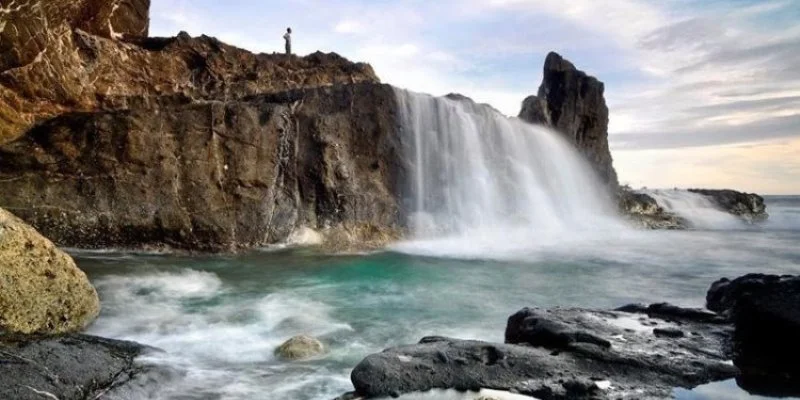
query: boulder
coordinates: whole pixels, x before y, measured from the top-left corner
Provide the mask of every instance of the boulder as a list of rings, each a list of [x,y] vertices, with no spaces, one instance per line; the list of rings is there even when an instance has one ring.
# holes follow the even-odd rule
[[[737,369],[726,361],[725,346],[726,326],[707,322],[708,313],[698,314],[697,310],[684,310],[656,305],[651,309],[655,312],[661,309],[669,318],[651,316],[636,308],[631,312],[601,311],[581,309],[524,309],[510,317],[506,331],[507,341],[524,344],[502,344],[437,337],[424,338],[418,344],[391,348],[369,356],[356,366],[351,375],[356,394],[368,398],[391,396],[434,389],[478,390],[484,388],[509,391],[545,400],[556,399],[614,399],[621,398],[654,399],[670,398],[675,387],[689,388],[713,381],[729,379],[737,375]]]
[[[536,95],[524,99],[519,116],[523,120],[552,127],[559,132],[569,141],[574,144],[590,163],[600,179],[614,190],[619,185],[608,143],[608,110],[604,97],[604,84],[593,77],[578,69],[571,63],[555,52],[547,54],[543,71],[543,80]]]
[[[751,274],[733,280],[723,279],[714,283],[707,294],[707,307],[728,316],[734,324],[735,329],[733,337],[733,356],[735,364],[744,371],[739,380],[740,384],[749,390],[765,394],[780,396],[800,396],[800,344],[797,339],[800,335],[800,277],[757,274]]]
[[[691,192],[700,194],[710,198],[714,203],[724,211],[739,217],[747,223],[754,223],[761,222],[767,219],[768,215],[766,211],[766,206],[762,197],[756,194],[740,192],[731,190],[688,189]]]
[[[45,399],[76,400],[107,398],[154,398],[158,389],[156,382],[167,377],[167,372],[135,361],[136,357],[154,349],[131,342],[118,341],[83,335],[68,335],[57,337],[16,337],[0,336],[0,399],[41,400]],[[139,385],[128,385],[138,380],[146,381],[149,388]],[[130,397],[135,393],[142,397]],[[136,386],[129,390],[126,386]]]
[[[289,339],[276,349],[275,354],[281,358],[286,360],[295,361],[304,360],[318,356],[324,353],[325,349],[324,345],[318,340],[312,337],[304,335],[300,335]]]
[[[23,333],[38,333],[53,334],[80,331],[96,318],[99,312],[99,304],[98,295],[86,276],[75,264],[71,257],[60,250],[51,242],[21,220],[0,208],[0,331]]]

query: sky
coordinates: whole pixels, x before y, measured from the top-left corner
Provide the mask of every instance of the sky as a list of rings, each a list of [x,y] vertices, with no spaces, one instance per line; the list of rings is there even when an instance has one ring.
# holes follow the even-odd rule
[[[151,0],[151,36],[172,36],[183,30],[194,36],[205,34],[255,52],[282,52],[283,34],[288,25],[293,29],[293,52],[304,55],[319,50],[370,63],[384,83],[440,96],[454,91],[489,104],[508,115],[517,116],[523,98],[538,91],[545,55],[554,50],[603,82],[610,111],[609,140],[620,182],[636,187],[681,187],[730,188],[766,194],[800,194],[800,0],[429,0]]]

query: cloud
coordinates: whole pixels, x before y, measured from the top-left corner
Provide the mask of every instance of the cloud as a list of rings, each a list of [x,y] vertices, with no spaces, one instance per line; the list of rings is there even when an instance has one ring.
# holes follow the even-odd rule
[[[363,33],[365,28],[360,22],[353,20],[343,20],[337,23],[333,28],[334,32],[339,33],[351,33],[349,34],[358,33]]]

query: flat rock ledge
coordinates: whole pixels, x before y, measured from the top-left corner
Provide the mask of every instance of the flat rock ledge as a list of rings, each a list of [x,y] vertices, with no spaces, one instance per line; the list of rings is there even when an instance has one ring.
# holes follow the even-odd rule
[[[417,344],[395,347],[368,356],[353,369],[351,378],[355,391],[339,399],[393,397],[438,389],[453,389],[461,391],[496,390],[531,396],[540,400],[564,399],[672,399],[675,388],[690,389],[703,384],[735,378],[741,386],[752,393],[790,395],[800,394],[796,383],[800,373],[789,360],[800,348],[792,338],[800,334],[798,319],[800,278],[749,275],[733,281],[724,279],[715,283],[709,291],[709,308],[716,310],[683,308],[666,303],[646,305],[631,304],[612,311],[572,308],[539,309],[526,307],[509,317],[505,333],[505,344],[440,337],[425,337]],[[754,310],[763,317],[755,323]]]
[[[157,394],[157,380],[165,377],[166,371],[136,361],[137,357],[151,351],[158,350],[132,342],[114,340],[79,334],[51,337],[15,336],[4,336],[0,335],[0,399],[29,400],[55,399],[64,400],[84,400],[106,398],[151,398]]]

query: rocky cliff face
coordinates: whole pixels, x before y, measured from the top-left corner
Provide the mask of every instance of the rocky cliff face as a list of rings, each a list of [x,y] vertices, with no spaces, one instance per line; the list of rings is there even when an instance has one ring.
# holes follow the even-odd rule
[[[207,250],[226,250],[285,241],[294,230],[307,227],[324,232],[332,244],[389,240],[397,235],[397,208],[394,191],[396,166],[395,99],[390,86],[372,84],[361,84],[260,95],[235,101],[179,101],[171,99],[122,111],[65,114],[37,127],[20,140],[0,148],[0,202],[61,244],[72,246],[144,246],[164,243],[177,247]]]
[[[149,0],[89,0],[74,2],[16,1],[3,8],[2,46],[7,46],[0,61],[0,204],[12,210],[61,245],[88,247],[168,245],[190,249],[219,250],[285,241],[294,231],[309,228],[325,232],[323,239],[337,248],[355,242],[382,243],[397,235],[397,207],[394,199],[395,101],[391,87],[381,85],[369,65],[353,63],[335,54],[316,53],[306,57],[254,54],[207,37],[146,38]]]
[[[191,38],[185,32],[174,38],[147,38],[149,0],[89,0],[66,2],[50,0],[16,0],[0,9],[0,135],[0,145],[17,138],[37,123],[67,112],[88,112],[130,109],[159,102],[159,97],[170,96],[193,100],[235,100],[259,93],[270,93],[342,83],[379,82],[369,65],[352,63],[334,54],[317,53],[307,57],[261,54],[257,55],[225,44],[209,37]]]
[[[519,117],[526,121],[552,127],[563,135],[579,149],[589,161],[600,178],[612,188],[616,188],[618,181],[608,143],[608,109],[605,102],[603,83],[579,70],[571,63],[552,51],[547,56],[545,61],[543,79],[537,95],[526,98],[523,102]]]

